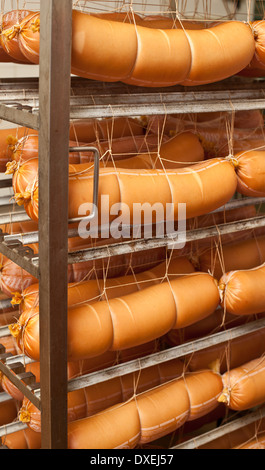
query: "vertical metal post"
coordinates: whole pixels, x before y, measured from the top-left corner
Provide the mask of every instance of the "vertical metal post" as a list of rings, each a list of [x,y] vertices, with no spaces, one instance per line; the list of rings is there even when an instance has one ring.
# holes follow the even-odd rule
[[[69,146],[71,45],[72,29],[72,0],[40,0],[40,67],[39,90],[39,232],[39,264],[40,280],[39,285],[40,297],[39,301],[40,315],[40,358],[42,442],[42,449],[67,449],[67,304],[68,224],[68,176]]]

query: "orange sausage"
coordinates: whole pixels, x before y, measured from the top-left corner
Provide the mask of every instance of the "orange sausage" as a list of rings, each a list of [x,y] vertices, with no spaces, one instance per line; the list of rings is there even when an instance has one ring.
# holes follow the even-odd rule
[[[244,444],[252,440],[253,436],[257,435],[257,433],[264,431],[264,418],[263,418],[240,428],[235,431],[225,434],[219,438],[215,439],[208,443],[198,447],[200,449],[232,449]]]
[[[216,309],[219,303],[219,294],[216,281],[207,273],[193,273],[171,281],[167,281],[121,297],[113,298],[107,301],[88,303],[81,306],[73,306],[68,309],[68,357],[69,361],[96,356],[102,354],[108,350],[123,350],[152,341],[162,336],[173,328],[182,328],[208,316]],[[38,308],[23,312],[19,317],[18,326],[20,347],[31,358],[38,360],[39,356],[39,323]],[[17,336],[17,328],[12,328],[10,332]],[[88,337],[90,341],[83,339]]]
[[[159,169],[170,169],[183,167],[204,160],[204,150],[197,136],[190,132],[183,132],[161,144],[160,148],[156,151],[143,154],[117,162],[117,166],[120,168],[125,168],[138,169],[143,168],[150,169],[154,168]]]
[[[98,414],[81,420],[69,423],[68,430],[68,449],[94,449],[98,448],[107,449],[126,449],[133,448],[137,445],[146,444],[173,432],[189,420],[201,415],[206,414],[216,406],[222,385],[220,376],[210,371],[201,371],[201,372],[173,380],[168,383],[161,385],[139,395],[126,403],[113,406]],[[209,403],[208,407],[203,404]]]
[[[252,449],[250,450],[257,449],[264,449],[265,447],[265,432],[255,436],[254,438],[245,443],[235,447],[232,449],[241,449],[239,450],[248,449]]]
[[[68,306],[79,304],[90,301],[101,299],[109,299],[134,292],[145,288],[153,284],[157,284],[167,276],[171,279],[180,275],[195,272],[194,268],[187,258],[181,257],[176,257],[164,262],[149,270],[143,272],[116,278],[96,279],[92,279],[78,283],[72,283],[68,284]],[[21,294],[17,293],[13,295],[12,302],[13,305],[19,305],[20,313],[26,310],[37,306],[39,293],[38,284],[33,284],[25,289]]]
[[[255,43],[251,29],[248,25],[242,22],[234,21],[221,24],[215,26],[201,31],[186,31],[192,52],[192,65],[188,75],[181,85],[192,86],[210,83],[226,78],[235,74],[247,66],[254,54],[255,48]],[[241,37],[242,42],[238,43],[238,37]],[[207,53],[202,53],[202,51],[207,51]]]
[[[173,209],[172,216],[176,220],[178,216],[178,203],[186,203],[186,219],[207,213],[212,211],[228,202],[235,192],[237,180],[233,165],[228,161],[220,159],[214,159],[209,161],[196,164],[191,167],[182,168],[165,172],[161,170],[143,170],[101,169],[99,180],[99,199],[98,216],[103,220],[115,220],[116,216],[110,216],[108,205],[101,205],[102,194],[109,197],[109,207],[113,208],[115,204],[124,203],[131,223],[133,216],[133,205],[146,203],[151,206],[158,203],[162,210],[166,211],[167,204],[171,204]],[[85,170],[84,164],[81,166],[83,170],[82,175],[78,174],[79,165],[74,165],[70,167],[69,186],[69,218],[78,217],[81,204],[91,202],[93,198],[93,172]],[[31,182],[24,192],[15,193],[16,202],[20,205],[24,205],[25,209],[32,220],[38,220],[38,183],[35,179],[36,172],[31,173],[30,178]],[[34,158],[26,164],[36,165]],[[161,219],[162,215],[157,214],[157,222]],[[222,185],[222,181],[226,181],[226,185]],[[166,215],[163,214],[163,221]]]
[[[168,168],[177,168],[186,166],[190,163],[195,163],[204,160],[204,152],[198,138],[192,133],[188,132],[184,132],[159,145],[158,137],[155,137],[157,144],[157,148],[154,152],[120,160],[115,164],[120,168],[127,168],[138,169],[145,168],[150,169],[155,168],[159,169]],[[33,183],[37,177],[38,165],[38,135],[24,137],[14,146],[13,161],[7,164],[6,174],[13,174],[13,188],[15,193],[23,193],[29,185]],[[81,152],[70,154],[69,163],[75,163],[84,162],[79,166],[73,167],[74,171],[78,170],[82,171],[93,167],[84,163],[91,161],[91,152]],[[99,143],[95,146],[100,149],[100,153],[109,148],[113,151],[112,144]],[[109,158],[109,162],[105,165],[113,168],[113,160]],[[118,149],[119,142],[115,144]]]
[[[17,417],[17,407],[18,405],[16,401],[12,399],[8,400],[0,403],[0,426],[10,423],[16,419]]]
[[[249,233],[244,235],[250,239],[238,241],[220,246],[222,243],[217,246],[217,247],[213,245],[210,249],[205,248],[202,252],[198,254],[198,265],[200,270],[206,272],[210,271],[218,280],[226,272],[234,270],[241,270],[250,269],[260,265],[265,262],[265,237],[263,236],[257,237],[249,231]]]
[[[17,62],[28,64],[32,62],[27,59],[21,51],[19,45],[17,35],[21,23],[25,17],[33,13],[28,10],[22,9],[24,10],[13,10],[4,14],[2,17],[2,31],[0,37],[1,44],[5,52]]]
[[[248,196],[257,197],[265,195],[265,150],[251,150],[236,154],[234,162],[236,170],[238,180],[238,184],[237,191],[244,195]]]
[[[122,81],[126,83],[143,86],[170,86],[179,83],[186,85],[192,85],[215,82],[236,74],[246,67],[254,56],[255,48],[255,40],[250,26],[242,22],[233,21],[216,25],[204,30],[164,29],[146,27],[149,21],[143,22],[144,26],[101,18],[73,10],[72,35],[72,73],[87,78],[105,81]],[[26,17],[20,25],[18,40],[23,54],[34,63],[38,63],[39,49],[39,30],[40,24],[38,12],[34,15]],[[102,44],[98,55],[98,43]],[[240,45],[237,40],[240,35],[241,39]],[[203,54],[202,50],[207,50],[207,54]]]
[[[106,162],[106,166],[113,166],[113,160],[121,168],[176,168],[200,161],[204,160],[204,152],[198,138],[192,132],[186,132],[170,139],[166,142],[159,143],[159,137],[152,134],[149,136],[127,136],[109,141],[97,142],[93,142],[90,144],[98,149],[102,158],[100,162]],[[38,135],[28,135],[19,139],[14,148],[12,155],[12,159],[21,164],[31,159],[38,158]],[[76,164],[93,161],[93,152],[82,151],[69,153],[69,163]],[[7,164],[7,174],[14,172],[18,167],[12,162]],[[74,141],[69,141],[70,147],[78,144]],[[132,157],[131,154],[136,154],[141,152],[140,155]],[[79,142],[80,147],[87,145]],[[151,151],[147,154],[142,154],[149,151],[149,146]]]
[[[265,311],[265,293],[264,288],[265,268],[264,264],[252,269],[237,271],[230,271],[222,276],[219,282],[219,288],[221,296],[222,306],[229,312],[235,315],[250,315],[260,313]]]
[[[242,337],[233,339],[228,342],[208,348],[204,350],[198,351],[186,357],[186,362],[190,371],[194,371],[208,368],[212,366],[212,364],[218,364],[220,373],[224,373],[228,370],[241,366],[241,365],[258,357],[264,353],[265,328],[262,330],[245,335]]]
[[[6,172],[6,166],[7,162],[12,160],[13,150],[14,152],[14,147],[18,139],[25,137],[29,132],[33,132],[29,128],[23,127],[13,127],[15,128],[0,129],[0,172]]]
[[[41,432],[36,432],[32,430],[28,427],[28,428],[12,433],[8,434],[2,438],[2,445],[5,445],[8,449],[12,450],[19,449],[23,450],[28,449],[41,449]]]
[[[171,380],[181,375],[183,371],[183,364],[180,360],[176,359],[167,363],[147,368],[140,371],[116,378],[75,391],[68,393],[68,422],[74,421],[78,419],[76,410],[78,405],[79,419],[93,415],[109,407],[122,402],[125,402],[133,397],[136,393],[138,394]],[[26,398],[24,398],[21,409],[23,415],[22,422],[27,422],[29,427],[35,431],[40,432],[41,428],[41,415],[39,410]]]
[[[240,411],[249,409],[264,403],[265,399],[265,390],[264,386],[265,372],[265,358],[261,356],[239,367],[226,372],[222,377],[223,385],[223,390],[221,395],[218,400],[225,403],[230,409]]]

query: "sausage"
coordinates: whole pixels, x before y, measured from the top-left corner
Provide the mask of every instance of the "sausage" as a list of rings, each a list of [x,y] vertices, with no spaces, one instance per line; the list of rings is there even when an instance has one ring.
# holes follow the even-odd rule
[[[202,337],[208,335],[222,331],[223,328],[232,327],[240,325],[246,322],[246,318],[235,316],[223,311],[220,307],[214,313],[199,321],[185,328],[176,330],[172,330],[166,335],[165,340],[170,346],[174,346],[182,344],[185,342],[189,342]]]
[[[219,370],[221,374],[225,373],[226,371],[240,366],[249,361],[253,360],[263,354],[264,352],[265,328],[256,332],[250,333],[239,338],[232,339],[228,342],[208,348],[204,350],[198,351],[190,355],[185,358],[190,371],[194,371],[208,368],[212,366],[212,364],[218,363]]]
[[[187,86],[192,86],[210,83],[218,81],[233,75],[246,67],[253,57],[255,50],[255,43],[250,26],[242,22],[233,21],[231,22],[223,23],[201,31],[186,31],[192,52],[192,65],[188,75],[181,84]],[[241,37],[242,43],[238,44],[238,37]],[[207,54],[201,52],[207,50]]]
[[[220,159],[213,160],[196,164],[191,167],[182,168],[165,172],[161,170],[123,170],[118,168],[114,170],[106,168],[101,169],[99,179],[99,196],[98,217],[102,220],[114,221],[116,217],[109,214],[109,208],[117,207],[122,202],[127,209],[126,216],[127,223],[132,223],[134,212],[133,208],[134,204],[146,204],[152,207],[158,202],[163,214],[157,213],[156,222],[164,220],[167,204],[171,204],[173,209],[171,218],[178,219],[178,203],[186,203],[186,215],[187,219],[210,212],[223,205],[230,200],[235,192],[237,180],[233,165],[230,161]],[[78,217],[81,203],[93,202],[93,172],[85,170],[85,165],[71,165],[69,172],[69,218]],[[38,183],[31,172],[30,178],[31,182],[24,191],[15,193],[15,200],[19,205],[23,205],[30,218],[38,221]],[[109,198],[109,204],[101,205],[101,199],[103,194]],[[28,166],[38,165],[34,159],[27,162]],[[78,170],[83,170],[80,176]],[[226,185],[221,184],[225,179]],[[23,173],[23,164],[21,168]],[[141,219],[143,221],[143,213]]]
[[[264,432],[257,435],[253,438],[244,443],[237,446],[232,449],[241,449],[239,450],[248,449],[252,449],[250,450],[257,449],[264,449],[265,447],[265,432]]]
[[[41,432],[35,432],[28,427],[23,430],[8,434],[2,437],[2,445],[6,446],[8,449],[12,450],[19,449],[23,450],[30,449],[41,449]]]
[[[21,51],[18,42],[18,33],[21,23],[25,17],[32,13],[31,11],[25,9],[21,10],[13,10],[4,14],[2,17],[1,32],[0,37],[1,45],[5,52],[17,62],[20,63],[30,64],[32,62],[27,59]]]
[[[25,127],[13,127],[15,128],[0,129],[0,172],[6,172],[6,166],[7,162],[12,160],[13,152],[18,139],[25,137],[29,132],[33,132],[29,128]]]
[[[87,418],[69,423],[68,428],[68,449],[104,448],[109,449],[127,449],[153,441],[173,432],[194,416],[195,408],[198,415],[207,413],[216,406],[217,400],[221,387],[221,377],[213,372],[209,371],[202,371],[194,376],[179,378],[138,395],[124,404],[120,404],[109,408],[103,412]],[[209,403],[209,407],[204,407],[201,400]]]
[[[169,281],[162,282],[133,293],[105,301],[89,303],[68,308],[68,361],[96,356],[102,354],[108,350],[123,350],[152,341],[162,336],[172,329],[187,326],[208,316],[216,309],[219,303],[219,294],[216,280],[206,273],[194,273]],[[39,326],[38,308],[23,312],[19,317],[18,326],[19,333],[18,340],[24,344],[19,346],[24,350],[27,355],[33,359],[38,360],[39,356]],[[17,328],[12,328],[11,333],[17,335]],[[85,338],[89,337],[90,341],[82,341],[81,337]]]
[[[218,279],[226,272],[234,270],[241,270],[250,269],[260,265],[265,262],[265,236],[256,236],[249,231],[248,237],[246,240],[236,241],[235,242],[223,245],[213,246],[209,249],[206,249],[198,254],[198,265],[201,271],[210,272]]]
[[[117,166],[120,168],[125,168],[138,169],[142,168],[151,169],[171,169],[184,167],[190,164],[193,164],[204,160],[204,150],[197,136],[191,132],[183,132],[161,144],[157,151],[150,152],[133,157],[117,162]]]
[[[265,266],[263,263],[261,266],[246,270],[231,271],[223,275],[219,281],[219,287],[221,298],[221,303],[224,309],[235,315],[252,315],[265,311],[265,294],[264,290]]]
[[[252,440],[253,436],[260,432],[264,431],[264,418],[262,418],[247,425],[243,426],[236,430],[232,432],[227,433],[220,437],[215,439],[208,443],[198,447],[200,449],[232,449],[236,448],[241,445]]]
[[[261,356],[240,366],[229,371],[222,375],[223,387],[222,393],[218,399],[218,401],[225,403],[229,409],[240,411],[249,409],[264,403],[265,399],[264,379],[265,375],[265,360],[263,356]]]
[[[255,42],[251,27],[243,22],[233,21],[215,25],[205,29],[161,29],[147,26],[149,21],[143,21],[144,26],[101,18],[73,10],[72,33],[72,73],[87,78],[109,82],[122,81],[129,84],[152,87],[175,85],[179,83],[183,85],[194,85],[218,81],[238,73],[249,64],[255,53]],[[34,63],[39,63],[39,32],[40,22],[39,13],[25,18],[20,24],[18,39],[23,54]],[[100,44],[100,54],[98,54],[98,44]],[[207,54],[203,54],[202,50],[207,50]],[[240,35],[240,45],[237,40]]]
[[[157,148],[154,153],[142,154],[131,158],[127,158],[120,160],[115,164],[120,168],[130,168],[134,169],[149,168],[156,168],[160,169],[165,168],[177,168],[185,166],[190,163],[195,163],[204,160],[204,152],[198,138],[193,134],[189,132],[184,132],[163,143],[159,147],[158,137],[156,137],[157,144]],[[27,186],[33,183],[37,177],[38,163],[38,135],[30,136],[20,139],[14,147],[13,161],[7,164],[6,174],[13,174],[13,189],[15,193],[21,193],[26,190]],[[69,163],[77,164],[83,162],[81,166],[77,166],[76,169],[81,171],[90,167],[85,163],[93,160],[90,158],[91,152],[81,152],[79,153],[70,153],[69,159]],[[95,145],[99,149],[101,154],[104,152],[104,148],[109,148],[113,151],[112,144],[99,143]],[[113,163],[114,155],[113,159],[109,159],[105,166],[113,167]],[[116,150],[118,149],[119,141],[116,144]],[[76,145],[71,140],[69,144]]]
[[[167,276],[171,279],[180,275],[195,272],[194,268],[187,258],[183,257],[172,258],[166,261],[149,270],[138,273],[115,278],[97,279],[92,279],[78,283],[68,283],[68,306],[99,299],[109,299],[140,290],[153,284],[157,284]],[[13,296],[12,301],[13,305],[19,305],[21,314],[24,311],[37,306],[39,293],[38,284],[32,284],[21,293],[17,293]]]
[[[238,181],[237,191],[242,194],[246,196],[261,197],[265,195],[265,166],[264,162],[265,158],[265,150],[258,150],[252,150],[241,152],[236,154],[233,161],[235,165]]]
[[[17,403],[15,400],[11,399],[0,403],[0,426],[2,426],[10,423],[16,419],[17,417]]]
[[[122,402],[126,402],[133,397],[136,393],[138,394],[162,384],[179,376],[183,373],[183,363],[178,359],[176,359],[164,364],[149,367],[140,371],[119,377],[87,387],[83,389],[68,393],[68,422],[87,417],[95,414],[109,407]],[[24,398],[21,409],[24,417],[28,417],[28,426],[35,431],[40,432],[41,428],[41,415],[39,410],[26,398]],[[79,419],[77,415],[76,408],[78,408]]]

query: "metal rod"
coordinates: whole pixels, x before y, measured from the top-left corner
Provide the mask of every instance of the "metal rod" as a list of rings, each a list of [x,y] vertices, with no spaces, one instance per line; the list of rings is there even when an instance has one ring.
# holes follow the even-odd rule
[[[262,408],[238,419],[233,420],[229,423],[222,425],[217,428],[205,433],[204,433],[176,446],[171,447],[171,449],[195,449],[223,436],[230,433],[259,420],[265,417],[265,408]]]
[[[35,406],[39,409],[41,408],[41,404],[39,396],[34,393],[34,387],[32,387],[23,382],[18,374],[13,373],[11,369],[12,365],[9,366],[0,360],[0,371],[19,389]]]
[[[127,374],[177,358],[185,356],[188,354],[208,348],[259,330],[265,328],[265,319],[258,320],[248,323],[242,326],[236,327],[205,337],[156,353],[144,357],[111,367],[109,368],[72,379],[68,383],[68,392],[109,380],[113,378]],[[38,388],[34,391],[38,396]]]
[[[8,326],[3,326],[1,327],[0,328],[0,338],[7,337],[5,336],[10,336],[11,334],[9,329]]]
[[[39,146],[39,259],[40,279],[39,283],[40,339],[40,361],[41,405],[42,410],[41,419],[42,449],[67,449],[67,293],[68,213],[69,144],[71,54],[72,0],[42,0],[40,4],[40,58],[39,95],[40,99]]]
[[[28,427],[27,423],[23,423],[20,421],[16,421],[2,426],[0,428],[0,438],[10,434],[16,432],[20,431],[24,429],[27,429]]]
[[[37,280],[39,276],[39,270],[37,266],[32,263],[32,254],[30,249],[23,246],[20,242],[16,242],[16,240],[14,240],[13,244],[1,240],[2,236],[0,239],[0,253],[2,254],[18,265],[26,271],[33,275]]]
[[[3,308],[4,309],[12,307],[11,300],[12,299],[1,299],[0,302],[0,312]],[[1,311],[0,314],[1,316]]]
[[[160,247],[165,247],[172,248],[177,247],[178,239],[178,235],[184,235],[181,233],[177,235],[166,235],[160,238],[147,238],[135,239],[125,242],[79,250],[68,254],[68,263],[71,264],[90,260],[101,259],[124,254],[131,253],[153,249]],[[214,226],[204,229],[198,229],[187,231],[185,235],[186,243],[192,241],[232,233],[239,231],[247,230],[265,226],[265,216],[260,216],[249,219]],[[37,266],[38,264],[38,257],[34,256],[31,261]]]

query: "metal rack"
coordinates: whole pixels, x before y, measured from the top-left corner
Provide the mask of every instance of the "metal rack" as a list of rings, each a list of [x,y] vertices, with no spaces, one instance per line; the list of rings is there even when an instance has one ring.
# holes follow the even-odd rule
[[[67,448],[67,392],[100,382],[185,355],[265,327],[265,319],[260,320],[169,349],[72,380],[67,381],[67,264],[91,260],[163,246],[168,246],[176,240],[172,237],[141,239],[68,253],[68,237],[75,236],[75,232],[69,230],[68,209],[68,143],[69,123],[71,119],[94,118],[173,113],[187,113],[217,111],[230,111],[265,108],[264,80],[233,79],[216,84],[188,89],[176,86],[169,89],[147,89],[115,83],[101,83],[70,76],[71,46],[71,22],[72,0],[41,0],[40,79],[0,80],[0,118],[17,124],[26,126],[39,131],[39,232],[13,236],[1,233],[0,242],[0,252],[37,278],[39,282],[40,336],[40,351],[41,377],[40,384],[36,384],[33,376],[24,372],[25,356],[9,356],[4,349],[0,349],[0,370],[42,411],[42,448]],[[265,226],[265,216],[259,216],[252,219],[216,226],[188,231],[186,237],[188,241]],[[20,210],[10,214],[8,211],[0,217],[0,223],[28,220],[27,214]],[[225,208],[234,208],[255,203],[263,203],[265,198],[243,198],[229,202]],[[0,429],[0,436],[27,427],[18,421]],[[37,256],[25,245],[39,242],[39,252]],[[98,175],[95,171],[95,198],[97,194]],[[0,338],[8,332],[4,326],[0,331]],[[0,185],[10,187],[10,178]],[[195,446],[191,441],[181,447]],[[212,439],[208,435],[202,442]],[[229,432],[229,427],[221,432]],[[5,393],[0,399],[6,399]]]

